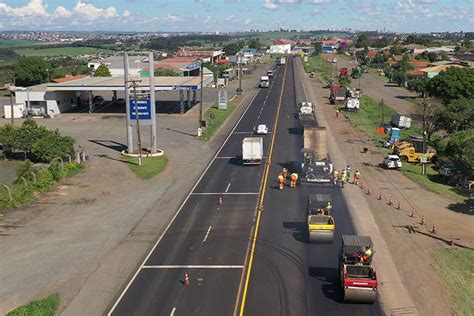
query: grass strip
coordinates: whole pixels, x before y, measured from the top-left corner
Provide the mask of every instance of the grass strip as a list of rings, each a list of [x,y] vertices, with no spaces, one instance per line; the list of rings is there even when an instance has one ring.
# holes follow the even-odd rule
[[[337,74],[336,64],[329,63],[320,55],[308,57],[308,61],[305,62],[303,57],[300,57],[304,68],[307,73],[315,72],[317,78],[325,85],[330,78],[335,78]]]
[[[203,116],[207,123],[207,126],[200,137],[197,139],[204,140],[210,140],[220,127],[227,119],[230,115],[235,109],[240,101],[238,97],[233,100],[228,102],[228,106],[227,110],[222,110],[218,109],[216,103],[205,112]]]
[[[21,306],[7,313],[6,316],[51,316],[55,315],[60,301],[60,297],[57,293],[49,296],[43,299],[33,301],[26,305]]]
[[[461,191],[457,190],[456,188],[445,183],[441,175],[437,171],[433,169],[431,165],[427,165],[426,172],[427,172],[426,176],[421,174],[421,165],[417,164],[403,163],[402,170],[405,175],[412,180],[427,189],[431,191],[439,194],[449,199],[458,203],[463,203],[467,200],[467,196],[463,195]]]
[[[50,48],[23,48],[15,49],[16,53],[23,56],[38,56],[42,57],[51,56],[71,56],[86,55],[100,53],[112,53],[113,51],[108,50],[99,48],[91,47],[54,47]]]
[[[138,161],[138,157],[123,156],[123,160],[127,161],[130,168],[140,179],[144,180],[148,180],[152,178],[158,174],[165,169],[168,162],[167,157],[163,155],[158,157],[143,157],[143,165],[139,167]]]
[[[382,106],[367,95],[363,95],[360,100],[360,110],[357,112],[346,112],[345,114],[352,124],[353,125],[363,132],[372,136],[377,147],[383,147],[384,143],[387,139],[389,135],[377,135],[376,129],[384,124],[389,124],[396,112],[390,107],[386,105],[384,107],[384,116],[382,121]],[[413,123],[411,128],[401,130],[401,140],[408,139],[408,135],[421,135],[422,131],[420,127],[414,124]]]
[[[474,307],[474,251],[470,249],[443,248],[433,251],[432,254],[438,270],[440,272],[448,286],[450,293],[456,309],[454,315],[473,315]]]

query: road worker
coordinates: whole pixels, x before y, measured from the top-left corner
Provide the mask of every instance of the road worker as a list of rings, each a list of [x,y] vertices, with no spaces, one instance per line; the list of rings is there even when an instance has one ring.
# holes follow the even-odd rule
[[[339,173],[338,169],[337,169],[333,171],[333,184],[336,185],[339,177]]]
[[[282,174],[285,180],[285,182],[288,176],[288,170],[285,166],[285,168],[283,168]]]
[[[344,185],[347,181],[348,177],[347,179],[347,171],[345,167],[342,171],[341,175],[342,187],[344,187]]]
[[[297,182],[298,178],[298,174],[296,173],[292,173],[290,177],[290,187],[294,188],[295,187],[296,187]]]
[[[331,212],[333,207],[330,201],[327,203],[325,210],[326,208],[326,215],[330,215]]]
[[[360,181],[360,171],[357,169],[354,175],[354,179],[353,183],[356,185],[359,185]]]
[[[351,168],[348,164],[346,168],[347,174],[347,178],[349,181],[351,173]]]
[[[369,262],[370,259],[373,254],[373,252],[370,246],[366,246],[365,249],[365,251],[361,252],[361,254],[362,262]]]
[[[282,173],[281,172],[278,176],[278,181],[277,179],[279,189],[282,190],[284,186],[285,181]]]

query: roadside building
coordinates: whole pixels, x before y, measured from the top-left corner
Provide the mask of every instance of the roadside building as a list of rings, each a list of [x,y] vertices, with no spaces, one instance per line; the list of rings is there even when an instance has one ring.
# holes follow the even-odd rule
[[[214,63],[218,60],[224,57],[224,52],[221,50],[201,50],[197,47],[183,47],[178,51],[176,53],[176,57],[180,57],[197,58],[203,59],[204,62],[209,62]]]
[[[425,68],[421,69],[424,73],[425,77],[430,79],[431,78],[436,77],[440,72],[445,71],[449,68],[452,67],[461,68],[465,68],[464,66],[457,64],[453,64],[449,65],[445,65],[430,67]]]
[[[92,60],[88,63],[88,67],[94,71],[102,64],[106,65],[109,70],[110,70],[112,77],[120,76],[124,76],[124,63],[122,54],[121,55],[113,56],[105,58]],[[132,56],[129,61],[129,75],[133,76],[137,76],[139,74],[140,70],[143,66],[148,65],[148,58],[145,56]]]

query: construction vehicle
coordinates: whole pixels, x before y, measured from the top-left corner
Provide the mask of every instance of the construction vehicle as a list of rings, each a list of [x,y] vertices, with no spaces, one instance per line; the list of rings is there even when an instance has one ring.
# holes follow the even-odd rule
[[[261,164],[263,157],[263,137],[245,137],[242,142],[242,161],[244,165],[256,165]]]
[[[304,144],[301,153],[302,160],[301,169],[301,174],[300,183],[331,183],[331,176],[333,169],[333,164],[330,162],[327,149],[326,138],[326,131],[325,127],[304,126],[304,130],[303,134],[304,138]]]
[[[375,302],[377,293],[377,278],[375,270],[372,266],[373,248],[373,242],[369,236],[343,235],[341,248],[339,258],[339,268],[341,285],[343,293],[343,302],[354,302],[371,304]],[[369,247],[372,253],[368,258],[364,254]]]
[[[362,71],[363,71],[361,67],[360,66],[352,68],[351,75],[352,78],[355,79],[359,79],[362,75]]]
[[[392,125],[397,127],[400,128],[410,128],[411,126],[412,119],[408,116],[406,115],[402,115],[398,113],[396,113],[396,114],[392,119]]]
[[[345,101],[347,96],[347,92],[346,88],[344,88],[336,84],[333,84],[330,89],[330,93],[329,100],[331,104],[335,104],[338,102],[343,102]]]
[[[314,112],[310,113],[299,113],[298,116],[301,130],[304,132],[304,129],[308,127],[316,127],[316,122],[314,114]]]
[[[334,238],[335,223],[334,219],[331,215],[331,209],[326,207],[329,200],[329,196],[318,194],[308,194],[307,199],[307,217],[308,239],[308,243],[332,243]]]
[[[424,153],[423,146],[423,138],[416,136],[409,136],[409,141],[403,141],[398,144],[394,146],[394,150],[393,154],[398,155],[403,163],[404,162],[417,163],[422,162]],[[427,148],[427,152],[425,157],[427,162],[431,162],[436,155],[436,150],[428,146]]]
[[[359,111],[360,107],[360,90],[354,89],[350,90],[347,90],[347,97],[345,103],[345,109],[348,110]]]
[[[299,113],[309,114],[314,113],[314,105],[310,102],[302,102],[298,104]]]
[[[269,77],[267,76],[261,76],[260,83],[260,88],[269,88]]]
[[[339,78],[346,77],[350,76],[349,75],[349,69],[345,67],[343,68],[341,68],[339,72]]]

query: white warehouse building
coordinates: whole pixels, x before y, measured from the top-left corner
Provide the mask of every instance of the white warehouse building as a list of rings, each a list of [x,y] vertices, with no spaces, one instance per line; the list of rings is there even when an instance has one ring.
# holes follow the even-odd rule
[[[271,45],[269,51],[268,49],[267,53],[274,54],[287,54],[291,53],[291,44],[280,44],[278,45]]]
[[[112,77],[119,77],[124,75],[124,60],[122,55],[118,55],[100,59],[94,59],[88,63],[88,67],[94,71],[102,64],[106,65],[110,71]],[[140,72],[140,69],[148,67],[148,56],[131,56],[129,60],[129,76],[138,76]]]

